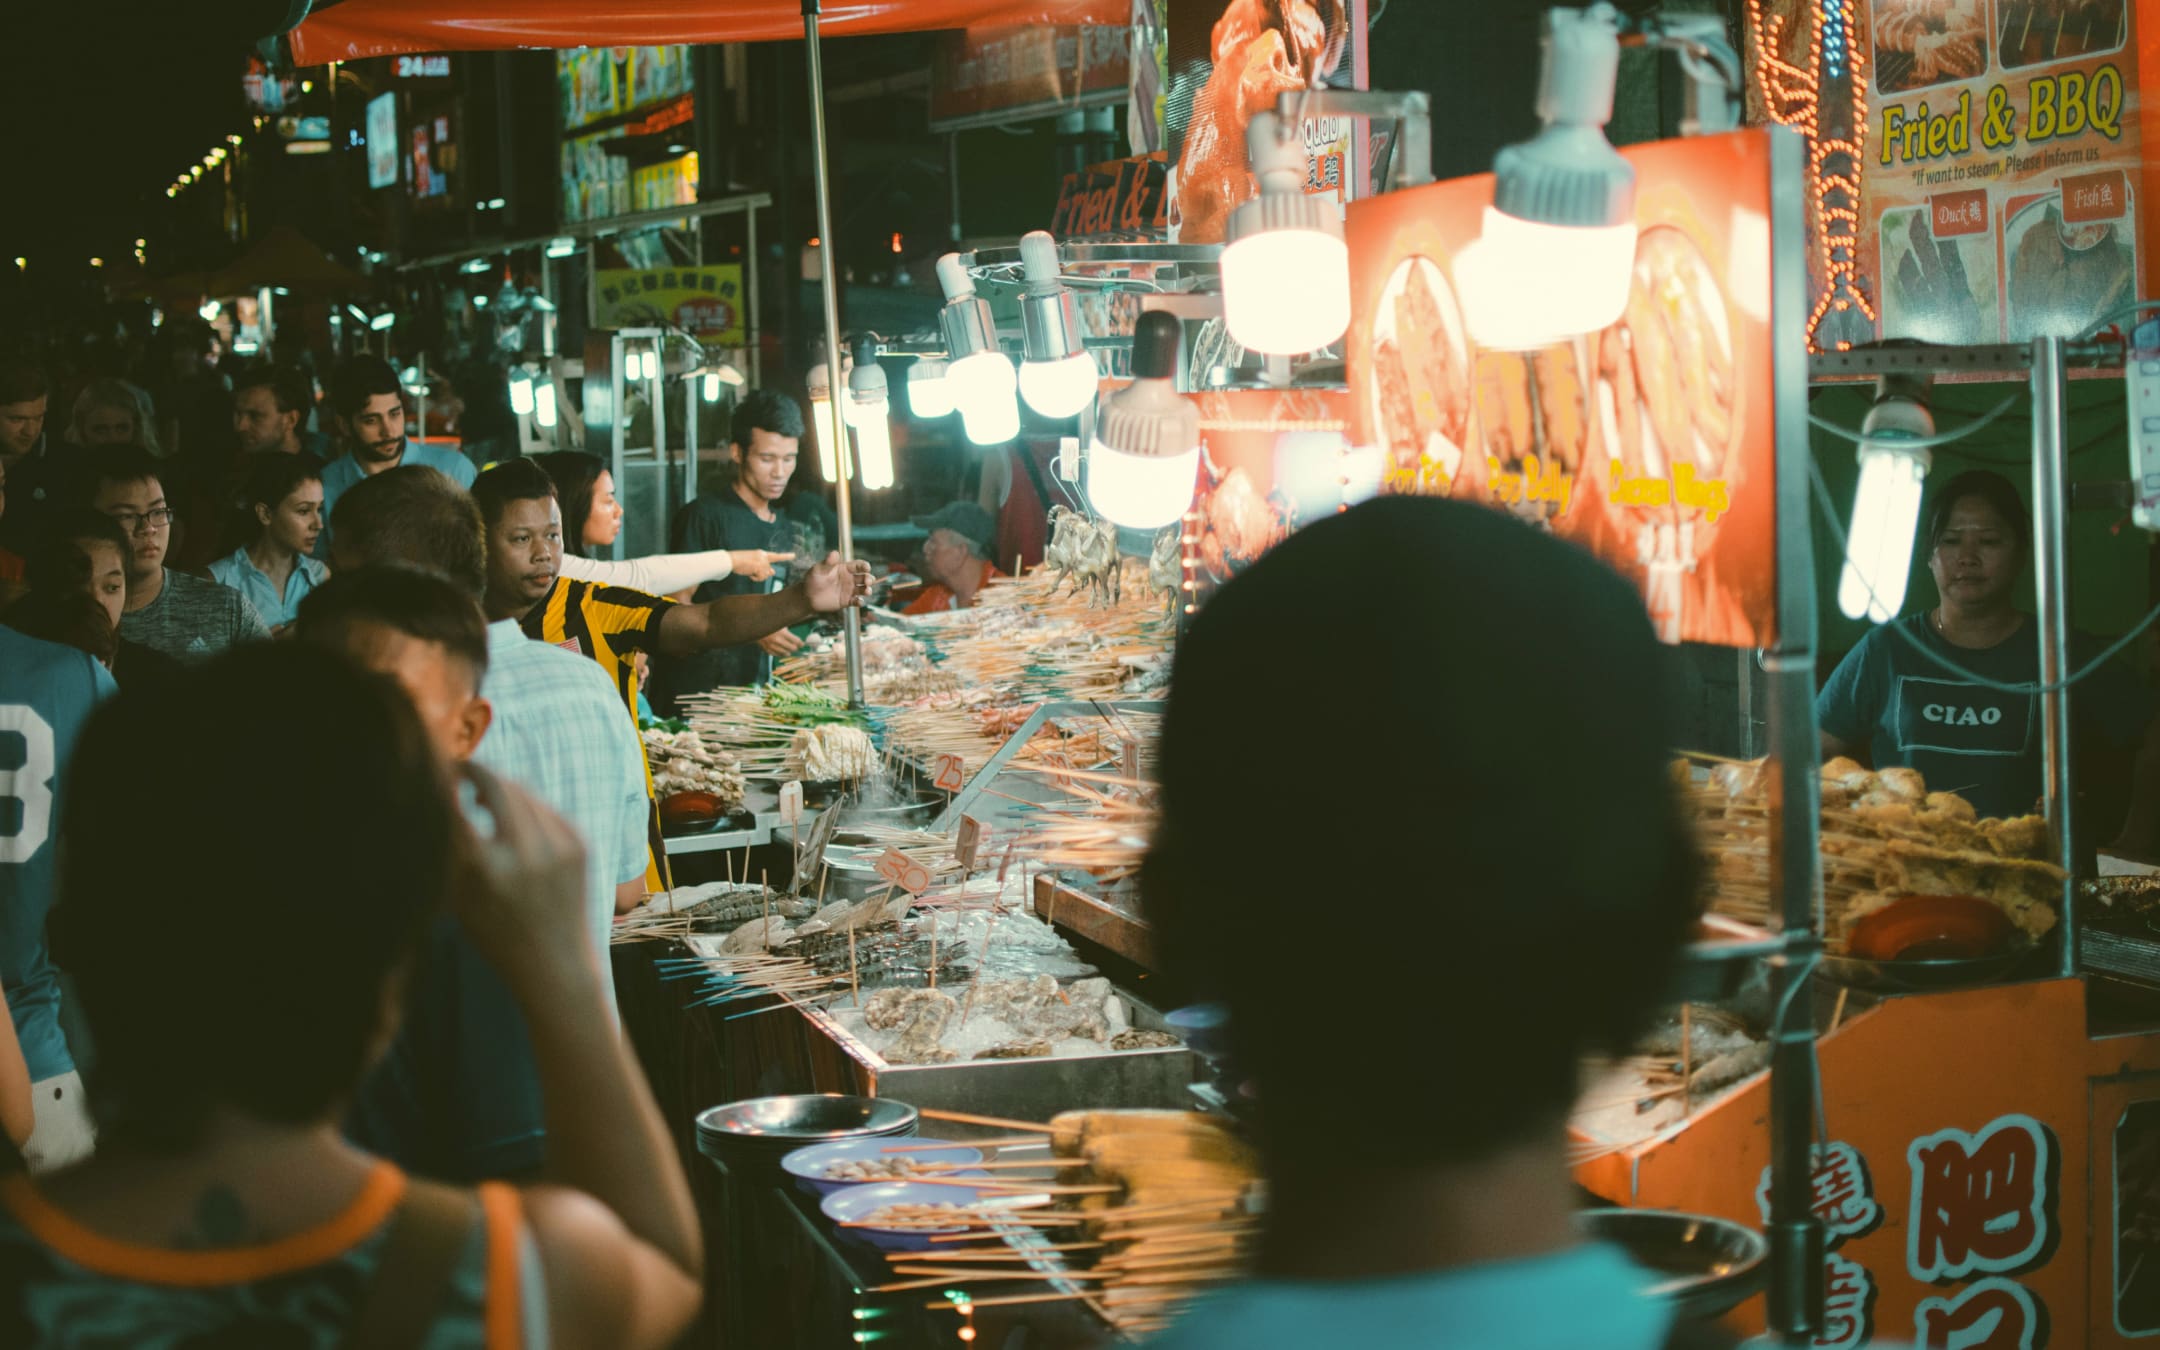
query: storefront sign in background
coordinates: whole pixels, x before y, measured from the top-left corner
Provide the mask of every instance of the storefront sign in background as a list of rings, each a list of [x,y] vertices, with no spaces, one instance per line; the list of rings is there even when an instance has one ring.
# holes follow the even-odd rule
[[[662,46],[587,48],[557,52],[558,82],[565,129],[575,129],[647,107],[691,92],[692,66],[687,45]]]
[[[2141,295],[2137,282],[2146,243],[2136,6],[2122,0],[1870,0],[1861,39],[1869,55],[1860,273],[1875,280],[1882,335],[1943,343],[2019,341],[2042,335],[2078,336]]]
[[[365,112],[365,137],[369,188],[380,188],[396,183],[399,176],[399,148],[396,124],[397,95],[385,92],[368,102]]]
[[[948,31],[939,35],[932,66],[929,126],[934,131],[999,115],[1040,115],[1068,107],[1122,101],[1126,96],[1130,70],[1130,38],[1127,28],[1112,26],[1032,26],[1017,28]]]
[[[597,328],[673,326],[689,333],[710,347],[741,347],[745,342],[744,298],[740,263],[663,269],[602,269],[597,272]]]
[[[1636,167],[1638,243],[1631,296],[1621,321],[1603,332],[1527,354],[1482,351],[1469,339],[1451,274],[1455,258],[1476,236],[1493,187],[1490,175],[1455,180],[1352,202],[1346,216],[1354,313],[1346,341],[1352,444],[1381,448],[1387,489],[1481,500],[1587,547],[1639,585],[1662,638],[1744,647],[1772,646],[1775,627],[1773,346],[1771,339],[1771,135],[1759,130],[1635,147],[1622,152]]]

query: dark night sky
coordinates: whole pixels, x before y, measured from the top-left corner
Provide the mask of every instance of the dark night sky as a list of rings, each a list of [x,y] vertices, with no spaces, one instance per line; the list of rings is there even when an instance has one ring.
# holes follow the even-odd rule
[[[93,252],[122,255],[135,235],[154,232],[167,182],[226,132],[240,129],[240,72],[251,34],[276,28],[283,0],[19,0],[7,26],[0,85],[5,91],[5,166],[0,188],[0,259],[29,254],[32,266],[82,266]]]

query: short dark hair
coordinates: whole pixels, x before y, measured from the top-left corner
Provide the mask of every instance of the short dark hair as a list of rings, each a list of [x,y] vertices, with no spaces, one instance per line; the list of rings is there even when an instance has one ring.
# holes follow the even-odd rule
[[[142,448],[132,445],[112,445],[93,448],[80,457],[83,463],[78,487],[87,503],[106,484],[130,484],[149,480],[158,482],[163,487],[163,471],[158,460]]]
[[[89,593],[76,588],[34,588],[0,612],[0,622],[26,636],[73,647],[109,666],[117,651],[119,636],[104,605]]]
[[[341,493],[333,507],[331,525],[336,554],[356,566],[398,562],[439,572],[476,602],[485,594],[487,575],[485,528],[473,499],[444,474],[428,466],[409,463],[368,477]]]
[[[583,526],[590,512],[598,478],[609,469],[598,456],[578,451],[556,451],[533,456],[531,461],[543,469],[554,484],[563,515],[564,545],[567,552],[580,556],[587,554],[583,538]]]
[[[1559,1124],[1575,1095],[1584,1052],[1625,1047],[1660,1002],[1698,912],[1698,863],[1668,774],[1667,665],[1638,594],[1590,554],[1483,507],[1424,497],[1384,497],[1301,530],[1221,588],[1179,641],[1160,745],[1160,824],[1143,868],[1143,898],[1169,989],[1228,1003],[1230,1051],[1269,1103],[1261,1126],[1272,1158],[1314,1167],[1370,1124],[1372,1084],[1388,1082],[1388,1109],[1419,1123],[1405,1146],[1420,1162],[1473,1158]],[[1328,877],[1285,866],[1254,828],[1281,805],[1278,745],[1252,731],[1296,706],[1328,708],[1331,774],[1366,785],[1364,839]],[[1339,896],[1358,896],[1370,940],[1357,955],[1363,1014],[1388,1033],[1353,1037],[1315,1013],[1303,970]],[[1328,664],[1279,660],[1286,631],[1317,650],[1360,651],[1363,672],[1350,698]],[[1410,839],[1439,869],[1415,880],[1388,841]],[[1495,700],[1538,712],[1526,719],[1494,716]],[[1476,1110],[1458,1110],[1463,1083],[1480,1084]],[[1418,1072],[1399,1072],[1403,1045],[1418,1045]],[[1537,970],[1537,997],[1522,994],[1528,969]]]
[[[304,483],[321,480],[322,468],[312,456],[273,450],[251,454],[245,474],[241,506],[251,509],[257,505],[265,505],[273,510]]]
[[[382,1031],[387,988],[446,899],[459,814],[448,775],[402,689],[311,643],[246,644],[148,687],[128,689],[94,713],[76,748],[62,808],[58,900],[48,921],[54,958],[74,976],[81,1008],[100,1052],[101,1083],[95,1106],[106,1131],[153,1148],[187,1148],[219,1107],[283,1125],[322,1122],[354,1091]],[[325,762],[339,766],[312,792],[296,793],[235,746],[269,743],[303,726]],[[141,770],[143,745],[156,744],[191,766],[191,790],[175,794]],[[247,849],[231,848],[233,818],[260,828]],[[308,935],[306,955],[291,948],[294,933]]]
[[[1926,535],[1928,549],[1932,551],[1948,527],[1950,515],[1961,501],[1978,498],[2001,516],[2013,531],[2021,548],[2029,546],[2031,530],[2030,511],[2014,485],[2001,474],[1982,469],[1973,469],[1955,475],[1941,484],[1933,496]]]
[[[492,529],[500,520],[507,505],[515,501],[559,498],[557,488],[549,473],[532,460],[519,458],[501,462],[478,475],[472,487],[472,494],[487,528]]]
[[[257,365],[243,373],[234,381],[234,393],[256,388],[269,389],[279,412],[298,412],[305,416],[314,403],[312,382],[304,372],[290,366]]]
[[[308,594],[297,611],[297,634],[301,640],[338,645],[354,622],[372,622],[417,640],[438,645],[468,669],[476,692],[482,685],[488,665],[487,623],[473,599],[435,570],[394,563],[381,563],[338,572]]]
[[[50,395],[50,382],[44,370],[32,360],[19,356],[0,356],[0,407],[29,401]]]
[[[746,448],[750,445],[753,431],[762,430],[770,434],[800,440],[806,435],[805,420],[800,406],[790,396],[771,389],[760,388],[748,392],[737,404],[731,420],[731,443]]]
[[[25,580],[32,591],[72,590],[82,585],[89,577],[90,558],[82,544],[91,541],[108,543],[118,549],[124,565],[129,555],[132,541],[117,522],[101,512],[83,507],[63,510],[44,524],[38,544],[25,559]]]
[[[337,370],[332,385],[330,399],[333,411],[342,417],[349,417],[359,411],[369,398],[384,394],[396,394],[402,398],[402,389],[395,372],[387,361],[375,356],[355,356],[344,362]]]

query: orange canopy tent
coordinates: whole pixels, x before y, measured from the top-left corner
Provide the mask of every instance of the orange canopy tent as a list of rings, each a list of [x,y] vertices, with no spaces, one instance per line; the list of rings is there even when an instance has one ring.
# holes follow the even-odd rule
[[[684,43],[707,44],[801,38],[805,32],[802,0],[626,0],[603,6],[578,0],[339,0],[316,9],[289,37],[297,66],[403,53]],[[948,29],[1048,24],[1124,25],[1130,18],[1129,0],[830,0],[818,14],[818,30],[827,37]]]

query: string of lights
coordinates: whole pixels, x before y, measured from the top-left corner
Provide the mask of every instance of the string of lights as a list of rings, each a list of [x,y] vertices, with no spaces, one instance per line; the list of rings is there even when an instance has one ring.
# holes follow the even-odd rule
[[[1805,330],[1811,351],[1825,350],[1822,327],[1831,316],[1856,312],[1872,326],[1877,313],[1859,282],[1860,178],[1867,130],[1865,49],[1854,40],[1854,0],[1811,0],[1808,15],[1808,62],[1804,68],[1783,58],[1788,15],[1766,13],[1766,0],[1747,0],[1748,23],[1757,47],[1753,73],[1770,119],[1801,132],[1809,142],[1809,196],[1813,217],[1813,245],[1819,290]],[[1838,95],[1840,84],[1851,105],[1841,127],[1826,124],[1824,99]],[[1827,342],[1828,349],[1849,350],[1851,340],[1837,335]]]
[[[174,199],[187,187],[200,180],[206,173],[213,173],[223,165],[233,150],[240,146],[242,139],[239,134],[228,134],[223,142],[212,147],[202,159],[178,175],[165,189],[167,199]]]

